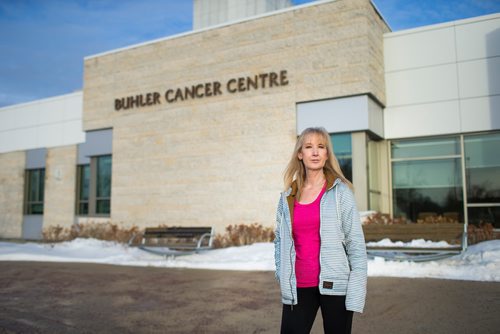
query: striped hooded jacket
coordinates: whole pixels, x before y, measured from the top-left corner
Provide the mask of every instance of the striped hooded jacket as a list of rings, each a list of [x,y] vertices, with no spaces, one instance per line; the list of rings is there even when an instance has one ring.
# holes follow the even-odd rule
[[[365,304],[367,276],[367,261],[365,241],[353,193],[346,184],[337,178],[335,182],[327,179],[327,189],[320,201],[320,265],[319,288],[321,295],[346,295],[346,309],[351,311],[362,312]],[[293,205],[297,191],[295,181],[289,190],[281,194],[277,211],[275,237],[275,250],[276,278],[280,285],[283,304],[294,305],[298,304],[295,270],[295,250],[292,231]]]

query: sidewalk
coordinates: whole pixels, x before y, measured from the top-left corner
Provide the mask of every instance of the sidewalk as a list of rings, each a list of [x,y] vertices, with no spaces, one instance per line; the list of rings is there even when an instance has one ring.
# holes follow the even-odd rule
[[[127,267],[91,264],[25,262],[0,262],[0,333],[233,333],[278,333],[281,314],[281,307],[278,288],[272,272],[247,272]],[[422,279],[369,278],[367,306],[363,315],[355,315],[352,333],[406,333],[496,333],[500,327],[500,283]],[[312,333],[322,333],[320,312]]]

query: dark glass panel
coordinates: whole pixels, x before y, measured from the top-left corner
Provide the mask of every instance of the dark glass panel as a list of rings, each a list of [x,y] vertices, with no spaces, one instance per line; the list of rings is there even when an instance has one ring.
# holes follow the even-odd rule
[[[468,218],[469,224],[479,225],[481,223],[489,223],[493,224],[494,228],[500,228],[500,206],[489,206],[487,207],[468,207]]]
[[[334,153],[338,161],[342,171],[345,177],[352,182],[352,142],[350,133],[344,133],[342,134],[332,134],[330,135],[333,147]]]
[[[80,189],[79,199],[80,201],[87,200],[89,199],[89,195],[90,175],[90,166],[88,165],[81,165],[83,166],[79,166],[80,180],[79,191]]]
[[[99,214],[109,214],[110,212],[110,200],[106,199],[104,200],[97,200],[96,205],[96,213]]]
[[[33,170],[27,170],[27,179],[28,184],[26,204],[26,214],[43,214],[44,189],[45,173],[45,169],[37,169]]]
[[[96,195],[99,199],[99,197],[111,197],[111,156],[103,156],[98,158],[97,163],[97,188]]]
[[[78,214],[83,215],[87,215],[88,213],[88,202],[80,202],[79,206],[79,210]]]
[[[32,204],[28,204],[28,214],[43,214],[43,204],[41,203],[30,203]]]
[[[39,174],[38,170],[30,170],[29,172],[28,170],[29,176],[29,194],[28,201],[30,202],[39,200],[38,199],[38,190],[40,174]]]
[[[463,222],[463,212],[462,187],[436,187],[432,188],[416,188],[394,189],[394,217],[405,217],[413,222],[417,222],[417,219],[422,219],[427,215],[439,215],[453,217],[457,217],[460,222]]]

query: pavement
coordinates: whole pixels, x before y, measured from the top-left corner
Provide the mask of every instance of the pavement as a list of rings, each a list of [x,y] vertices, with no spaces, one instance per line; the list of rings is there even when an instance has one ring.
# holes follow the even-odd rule
[[[174,269],[69,263],[15,262],[0,262],[0,333],[257,333],[279,333],[281,310],[279,291],[272,272],[256,272]],[[444,333],[465,334],[500,333],[500,283],[428,279],[388,278],[369,278],[366,309],[363,314],[354,314],[353,333],[401,334]],[[322,333],[321,316],[319,311],[312,333]]]

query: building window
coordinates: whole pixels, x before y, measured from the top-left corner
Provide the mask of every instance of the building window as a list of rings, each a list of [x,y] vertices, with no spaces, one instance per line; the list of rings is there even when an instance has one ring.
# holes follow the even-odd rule
[[[110,214],[111,190],[111,155],[95,158],[96,166],[96,214]]]
[[[420,219],[424,219],[429,216],[436,216],[441,215],[463,222],[463,196],[461,162],[460,137],[422,139],[416,140],[400,140],[391,142],[392,166],[393,208],[395,217],[403,216],[414,222]]]
[[[334,153],[336,157],[339,162],[341,169],[347,179],[352,182],[352,148],[351,133],[342,133],[340,134],[331,134],[330,137],[332,142]]]
[[[464,149],[467,197],[468,222],[473,224],[486,223],[490,223],[494,224],[495,228],[500,228],[500,156],[497,151],[500,146],[500,133],[495,133],[491,134],[485,134],[464,136]]]
[[[92,157],[89,164],[77,166],[77,200],[76,207],[77,215],[102,216],[110,216],[111,190],[111,172],[112,162],[111,155]]]
[[[24,212],[28,215],[39,215],[43,214],[44,206],[44,191],[45,169],[33,169],[31,170],[26,170],[25,175],[25,208]]]
[[[77,198],[77,215],[88,215],[89,211],[89,195],[90,173],[90,165],[89,164],[85,165],[81,165],[77,167],[77,182],[78,186],[77,187],[78,191]]]

